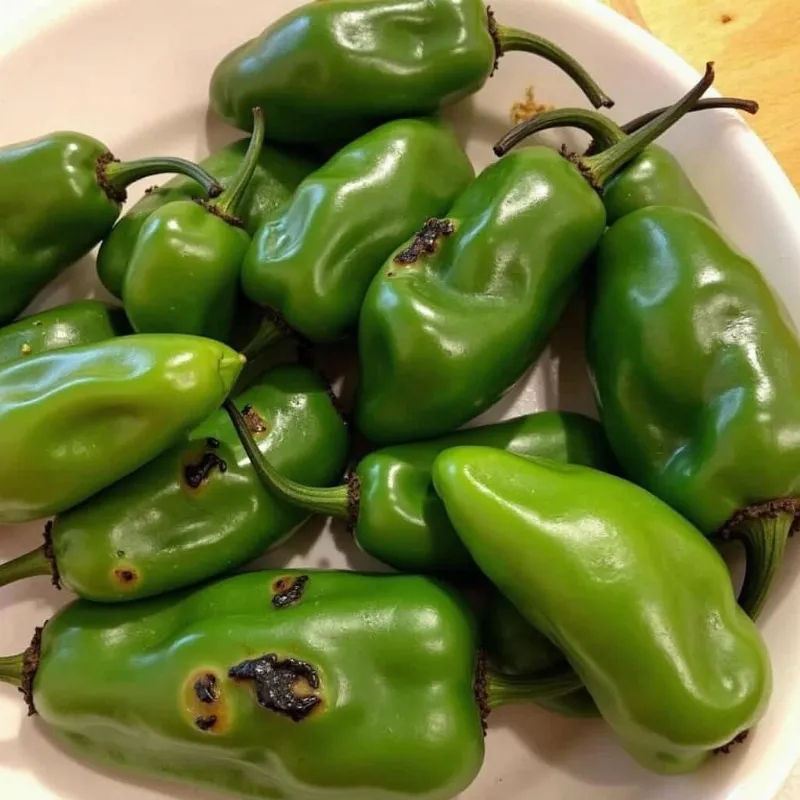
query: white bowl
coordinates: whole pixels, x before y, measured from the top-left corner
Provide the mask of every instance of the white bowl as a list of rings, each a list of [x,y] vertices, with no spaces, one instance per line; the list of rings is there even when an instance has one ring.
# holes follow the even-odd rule
[[[296,0],[47,0],[3,1],[0,13],[0,143],[18,141],[58,129],[76,129],[99,137],[124,159],[159,153],[200,157],[237,136],[206,112],[207,85],[213,65],[230,49],[296,4]],[[649,774],[630,761],[601,722],[568,721],[531,707],[501,710],[492,717],[485,768],[463,799],[547,800],[769,800],[778,792],[800,751],[800,627],[795,609],[800,607],[800,582],[792,579],[800,564],[800,542],[793,545],[760,625],[774,660],[775,691],[769,712],[745,744],[726,757],[713,758],[697,775],[667,778]],[[760,265],[798,320],[800,299],[800,200],[767,149],[735,114],[716,112],[693,115],[663,140],[681,159],[724,230]],[[612,116],[621,121],[678,98],[698,74],[658,41],[592,0],[495,0],[494,7],[502,24],[532,28],[574,52],[618,102]],[[39,722],[26,719],[19,696],[7,686],[0,691],[0,796],[39,800],[152,800],[165,797],[194,798],[214,796],[177,785],[135,782],[78,762],[50,741]],[[514,54],[502,59],[500,71],[474,100],[451,111],[479,168],[491,161],[490,145],[508,125],[509,107],[533,84],[539,100],[564,105],[583,104],[582,96],[566,77],[533,56]],[[547,407],[592,410],[580,342],[580,310],[573,310],[533,374],[487,417],[493,419]],[[56,592],[44,578],[0,590],[0,653],[15,652],[27,646],[32,630],[71,597]],[[264,563],[374,568],[379,565],[354,549],[342,530],[327,531],[320,538],[313,528],[264,559]],[[71,269],[37,303],[37,307],[101,293],[90,260]],[[41,523],[2,531],[0,562],[38,545]]]

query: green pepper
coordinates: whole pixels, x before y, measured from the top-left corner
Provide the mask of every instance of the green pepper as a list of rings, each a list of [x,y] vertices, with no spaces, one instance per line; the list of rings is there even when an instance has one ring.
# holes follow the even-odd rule
[[[245,564],[286,539],[306,518],[308,514],[281,501],[261,486],[225,412],[219,409],[178,445],[89,500],[61,514],[45,530],[45,546],[0,566],[0,585],[37,575],[46,575],[86,599],[102,602],[130,601],[188,586]],[[322,486],[337,480],[342,474],[348,447],[348,432],[330,397],[324,381],[305,367],[284,366],[271,370],[238,398],[247,408],[246,423],[261,450],[291,478]]]
[[[147,218],[158,209],[171,202],[204,197],[203,186],[184,176],[177,176],[160,187],[152,187],[117,223],[101,245],[97,259],[97,270],[101,283],[113,295],[121,300],[125,277],[136,242]],[[266,216],[289,200],[300,182],[319,165],[315,160],[298,152],[264,146],[261,151],[256,168],[238,207],[237,214],[241,219],[247,232],[252,236]],[[215,152],[199,164],[217,179],[226,190],[240,171],[250,139],[242,139]]]
[[[670,504],[708,535],[717,534],[743,542],[748,558],[740,604],[754,617],[760,612],[800,511],[800,445],[795,434],[800,424],[795,398],[800,390],[800,344],[792,321],[756,266],[732,246],[713,223],[686,209],[663,207],[645,208],[621,219],[607,232],[597,254],[588,339],[588,355],[605,426],[622,465],[631,477]]]
[[[494,71],[500,56],[510,51],[527,51],[547,59],[569,73],[596,107],[613,104],[580,65],[554,44],[533,34],[498,25],[481,0],[327,0],[301,6],[270,25],[261,35],[236,48],[215,68],[210,87],[211,106],[223,119],[247,131],[252,124],[251,108],[262,107],[270,123],[268,135],[277,141],[314,143],[330,141],[331,136],[345,142],[390,119],[430,114],[479,90]]]
[[[421,220],[444,212],[475,176],[473,168],[452,130],[436,120],[418,119],[389,122],[347,146],[300,185],[291,203],[271,215],[255,236],[242,268],[243,291],[251,300],[278,313],[282,319],[275,327],[285,324],[312,342],[326,342],[341,339],[356,328],[362,302],[373,277],[393,249],[416,230]]]
[[[482,571],[537,629],[563,652],[626,749],[646,768],[667,774],[697,769],[714,749],[724,747],[754,725],[763,714],[771,692],[771,672],[767,650],[753,622],[737,605],[726,564],[710,543],[689,522],[648,492],[619,478],[586,467],[531,460],[490,448],[462,447],[443,452],[433,466],[433,481],[456,530]]]
[[[173,172],[193,177],[210,196],[220,192],[216,180],[195,164],[176,158],[152,158],[120,163],[101,142],[79,133],[60,132],[0,148],[0,280],[3,290],[0,299],[0,325],[13,320],[34,298],[38,293],[64,269],[86,254],[105,237],[112,227],[126,198],[126,188],[133,182],[155,174]]]
[[[465,430],[437,440],[391,447],[376,451],[363,458],[345,484],[329,488],[305,486],[282,474],[277,464],[261,455],[249,432],[246,420],[233,403],[226,403],[226,408],[260,479],[270,492],[297,507],[347,521],[357,543],[364,551],[388,565],[405,572],[441,572],[475,570],[475,565],[453,529],[431,483],[431,466],[440,452],[455,445],[470,444],[493,446],[526,456],[540,456],[614,470],[615,462],[600,424],[584,415],[550,412],[538,413],[494,425]]]
[[[4,452],[0,464],[0,523],[20,522],[56,514],[74,506],[151,460],[211,413],[226,398],[243,365],[244,358],[221,343],[190,336],[134,335],[30,357],[0,368],[0,439]]]
[[[478,773],[484,757],[483,721],[491,708],[568,691],[575,679],[557,676],[528,680],[498,676],[477,658],[476,622],[456,592],[424,577],[329,572],[267,571],[240,575],[194,590],[121,606],[104,606],[80,600],[60,611],[36,637],[24,655],[0,659],[0,680],[21,687],[28,702],[56,737],[85,759],[160,778],[181,781],[251,797],[332,800],[360,797],[372,800],[448,800],[467,787]]]
[[[34,355],[80,345],[90,344],[130,333],[130,327],[121,308],[116,308],[97,300],[82,300],[53,308],[21,319],[17,322],[0,329],[0,366]]]
[[[232,336],[239,297],[239,280],[242,262],[250,244],[250,238],[236,212],[256,167],[263,143],[264,123],[262,111],[254,109],[257,124],[238,174],[224,192],[214,201],[178,200],[166,204],[151,214],[144,223],[133,251],[125,277],[122,295],[127,316],[136,331],[142,333],[177,333],[204,336],[228,342]]]
[[[508,675],[530,675],[565,670],[567,662],[563,653],[546,637],[530,624],[505,596],[496,591],[491,594],[481,622],[481,640],[486,652],[488,663],[499,672]],[[591,696],[584,687],[574,692],[538,700],[537,705],[554,712],[571,717],[595,717],[600,714]]]
[[[609,225],[627,214],[644,207],[655,205],[670,205],[689,209],[710,219],[712,214],[675,157],[668,151],[656,145],[650,145],[628,164],[625,170],[611,178],[603,188],[602,195]],[[605,116],[577,108],[567,108],[541,114],[530,120],[521,123],[505,135],[494,147],[495,154],[502,156],[524,139],[541,131],[557,127],[577,127],[589,133],[593,138],[591,153],[610,148],[654,119],[667,109],[662,109],[644,114],[621,128]],[[690,112],[724,108],[735,108],[754,114],[758,112],[758,104],[752,101],[735,98],[712,98],[698,101]]]
[[[598,194],[583,175],[590,172],[594,186],[599,187],[689,110],[714,80],[710,65],[703,80],[670,110],[616,146],[584,160],[582,172],[555,150],[541,146],[514,151],[486,169],[456,202],[446,219],[430,219],[415,238],[400,247],[376,276],[362,306],[358,335],[361,372],[355,411],[357,426],[368,439],[381,444],[428,438],[453,431],[488,408],[524,374],[538,356],[580,283],[581,270],[606,228],[606,214]]]

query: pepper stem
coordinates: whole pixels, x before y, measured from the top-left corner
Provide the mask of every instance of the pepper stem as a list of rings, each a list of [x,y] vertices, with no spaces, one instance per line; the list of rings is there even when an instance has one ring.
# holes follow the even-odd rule
[[[351,487],[347,484],[334,487],[315,487],[302,485],[281,475],[262,454],[243,415],[232,401],[226,400],[224,406],[258,477],[266,489],[276,496],[294,506],[316,513],[348,520],[351,516]]]
[[[570,670],[555,674],[526,676],[509,676],[487,669],[486,674],[486,704],[489,711],[502,706],[524,702],[532,702],[561,696],[582,688],[583,684],[575,673]]]
[[[24,652],[13,656],[0,657],[0,683],[5,683],[16,687],[21,688],[24,674]]]
[[[694,107],[697,102],[713,83],[715,75],[712,62],[708,62],[703,78],[675,104],[635,133],[597,155],[575,159],[577,166],[592,184],[599,190],[621,169],[641,152],[646,147],[675,124]]]
[[[287,338],[286,332],[277,323],[274,319],[267,315],[263,315],[259,322],[259,326],[254,335],[242,350],[242,354],[250,361],[256,359],[266,351]]]
[[[695,104],[690,113],[707,110],[726,109],[739,110],[755,116],[758,112],[760,107],[757,101],[747,99],[723,97],[724,98],[708,98],[702,99]],[[663,107],[641,115],[620,127],[624,132],[630,134],[635,132],[646,125],[666,111],[668,107]]]
[[[201,185],[209,197],[215,197],[222,192],[222,188],[214,177],[197,164],[181,158],[167,157],[148,158],[124,162],[117,161],[107,157],[99,161],[97,169],[98,181],[111,200],[124,202],[126,188],[131,184],[144,178],[167,173],[181,174],[191,178]]]
[[[224,217],[236,215],[237,207],[247,190],[259,161],[263,145],[265,133],[265,125],[263,112],[261,108],[253,108],[254,123],[253,132],[246,153],[237,173],[226,190],[213,202],[213,210]]]
[[[46,554],[45,546],[42,546],[32,551],[0,565],[0,586],[5,586],[21,580],[37,576],[47,575],[52,577],[53,573],[52,565]]]
[[[496,45],[498,57],[513,51],[528,52],[539,56],[559,67],[577,84],[595,108],[605,107],[611,108],[615,103],[600,87],[583,66],[565,51],[551,41],[531,33],[519,29],[498,25],[490,17],[490,25]]]
[[[757,619],[763,608],[772,583],[782,562],[788,538],[792,533],[798,511],[798,501],[791,500],[773,501],[746,509],[735,516],[720,533],[721,538],[741,542],[745,550],[746,562],[744,581],[739,598],[739,604],[752,619]]]

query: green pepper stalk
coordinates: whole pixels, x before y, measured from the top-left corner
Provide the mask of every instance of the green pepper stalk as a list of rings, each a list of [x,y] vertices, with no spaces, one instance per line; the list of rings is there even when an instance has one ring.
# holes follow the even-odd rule
[[[239,274],[243,258],[250,244],[250,238],[236,214],[259,162],[265,131],[264,117],[260,109],[254,109],[254,130],[247,152],[237,175],[226,189],[213,201],[178,200],[157,210],[148,218],[137,240],[125,278],[122,294],[126,313],[135,330],[141,333],[181,333],[205,336],[227,342],[232,334],[239,297]]]
[[[759,102],[749,99],[726,97],[719,98],[706,98],[699,101],[691,112],[709,110],[739,110],[754,116],[760,110]],[[621,126],[624,132],[630,134],[647,124],[666,110],[667,106],[645,113]]]

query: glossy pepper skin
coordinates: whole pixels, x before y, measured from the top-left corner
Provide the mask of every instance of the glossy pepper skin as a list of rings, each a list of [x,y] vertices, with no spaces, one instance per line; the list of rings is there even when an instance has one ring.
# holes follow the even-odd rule
[[[270,25],[261,35],[233,50],[216,68],[210,84],[211,107],[228,122],[246,130],[252,125],[251,108],[261,106],[269,121],[268,136],[277,141],[314,143],[330,141],[331,136],[345,142],[390,119],[429,114],[480,89],[493,71],[500,55],[509,50],[529,50],[557,64],[576,80],[595,106],[613,104],[580,66],[556,46],[534,35],[497,25],[481,0],[329,0],[303,5]]]
[[[31,302],[38,293],[64,269],[86,254],[111,230],[126,197],[125,190],[130,183],[153,174],[178,171],[198,179],[207,192],[216,193],[219,188],[213,178],[198,167],[181,159],[146,159],[124,163],[117,162],[103,143],[79,133],[59,132],[36,139],[0,148],[0,283],[3,288],[0,298],[0,325],[10,322]]]
[[[130,475],[81,504],[57,516],[47,531],[45,547],[0,566],[0,585],[35,575],[48,575],[83,598],[100,602],[126,602],[186,587],[241,566],[287,538],[307,517],[307,513],[281,501],[261,486],[225,412],[217,410],[180,443]],[[282,366],[269,371],[236,400],[249,409],[246,420],[259,447],[287,476],[322,487],[341,479],[348,448],[348,433],[321,377],[302,366]]]
[[[755,265],[733,247],[713,223],[687,210],[653,206],[624,217],[609,230],[598,250],[588,336],[588,355],[606,429],[621,463],[630,476],[671,505],[707,534],[721,533],[744,541],[748,558],[747,575],[740,602],[753,616],[759,613],[796,517],[800,488],[800,447],[794,435],[800,420],[794,399],[800,391],[800,345],[793,322]]]
[[[474,178],[474,169],[453,132],[445,125],[433,119],[413,119],[389,122],[348,145],[300,185],[291,202],[267,219],[254,237],[242,268],[242,284],[248,299],[275,310],[291,328],[313,342],[334,341],[354,332],[360,309],[372,277],[399,243],[410,237],[425,218],[443,213]]]
[[[464,430],[437,440],[390,447],[375,451],[362,459],[346,484],[330,488],[316,488],[302,485],[285,475],[271,458],[259,456],[248,433],[245,419],[229,404],[228,409],[244,446],[252,453],[256,471],[270,492],[307,511],[334,516],[347,521],[359,546],[370,555],[400,571],[429,573],[475,571],[475,565],[450,523],[431,482],[431,468],[437,456],[444,450],[457,445],[482,445],[500,448],[526,456],[548,457],[559,461],[584,464],[613,471],[616,464],[601,426],[594,420],[579,414],[543,412],[492,425]]]
[[[208,416],[227,396],[242,367],[244,358],[226,346],[198,337],[144,335],[126,337],[47,353],[8,365],[0,370],[0,438],[4,455],[0,465],[0,523],[20,522],[55,514],[72,507],[143,465]]]
[[[179,200],[199,199],[204,197],[203,187],[192,179],[179,175],[159,187],[153,187],[121,217],[100,247],[97,259],[98,276],[105,288],[114,296],[121,299],[124,282],[134,248],[147,218],[166,204]],[[286,149],[278,149],[265,144],[262,148],[255,170],[237,210],[237,216],[242,220],[245,230],[252,236],[265,218],[289,200],[300,182],[321,165],[310,156]],[[250,139],[242,139],[218,150],[200,162],[200,166],[215,177],[224,190],[228,188],[241,167]]]
[[[239,297],[239,281],[242,262],[250,244],[250,238],[236,212],[256,167],[263,143],[264,121],[260,109],[253,111],[258,121],[239,171],[229,187],[217,199],[210,201],[181,200],[168,203],[150,215],[143,226],[133,251],[123,286],[123,301],[128,318],[136,331],[142,333],[177,333],[206,336],[228,343],[233,335]]]
[[[528,621],[503,594],[495,591],[491,595],[481,620],[481,639],[489,664],[499,672],[509,675],[532,675],[567,668],[565,656],[550,640],[536,629]],[[569,717],[596,717],[600,714],[591,696],[584,687],[571,693],[539,700],[537,704],[550,711]]]
[[[638,132],[577,166],[549,147],[517,149],[486,169],[454,203],[446,218],[429,220],[418,234],[393,254],[372,282],[361,310],[358,335],[360,378],[354,417],[361,432],[376,444],[392,444],[433,437],[451,432],[490,407],[513,385],[536,360],[580,282],[582,268],[602,236],[606,223],[605,209],[597,191],[645,147],[689,111],[714,80],[710,65],[704,78],[681,100]]]
[[[36,355],[75,346],[95,343],[130,333],[131,329],[122,309],[113,307],[104,302],[95,300],[82,300],[52,308],[24,318],[0,329],[0,366]]]
[[[737,604],[726,565],[707,539],[681,516],[645,490],[613,476],[584,467],[529,460],[488,448],[458,448],[442,453],[433,467],[433,481],[459,534],[483,572],[537,629],[558,645],[591,694],[601,713],[639,763],[656,772],[679,773],[697,769],[714,749],[725,745],[759,721],[771,692],[771,671],[767,651],[754,624]]]
[[[479,667],[475,621],[458,594],[437,583],[418,576],[379,576],[342,572],[269,571],[244,574],[194,590],[114,608],[80,601],[59,612],[23,657],[0,659],[0,680],[21,685],[30,703],[56,736],[84,758],[165,779],[182,781],[240,795],[298,800],[342,800],[360,796],[374,800],[449,800],[469,785],[481,767],[484,751],[482,717],[492,707],[524,698],[536,687],[499,679]]]

